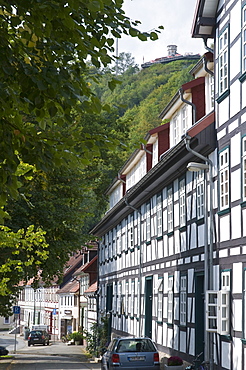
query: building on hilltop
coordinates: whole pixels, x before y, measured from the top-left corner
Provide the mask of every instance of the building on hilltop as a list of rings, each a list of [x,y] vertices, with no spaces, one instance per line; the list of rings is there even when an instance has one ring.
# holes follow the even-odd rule
[[[148,62],[146,62],[142,64],[141,65],[142,68],[147,68],[154,64],[160,64],[158,63],[164,64],[169,63],[173,61],[180,60],[193,60],[195,61],[200,59],[201,58],[201,54],[186,53],[183,55],[179,54],[177,51],[177,46],[175,45],[167,45],[168,55],[164,57],[157,58]]]

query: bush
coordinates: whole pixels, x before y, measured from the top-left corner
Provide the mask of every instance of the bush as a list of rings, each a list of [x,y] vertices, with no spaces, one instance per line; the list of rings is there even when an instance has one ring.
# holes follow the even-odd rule
[[[69,339],[73,339],[75,341],[82,341],[84,337],[82,333],[80,332],[74,332],[69,335]]]
[[[170,356],[172,357],[168,358],[167,364],[169,365],[167,366],[178,366],[183,364],[183,360],[178,356]]]

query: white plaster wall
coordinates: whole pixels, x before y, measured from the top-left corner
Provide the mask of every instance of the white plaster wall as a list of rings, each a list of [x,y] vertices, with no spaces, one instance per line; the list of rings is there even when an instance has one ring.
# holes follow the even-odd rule
[[[182,331],[180,331],[180,351],[186,353],[186,332]]]
[[[182,252],[186,251],[187,247],[186,249],[186,231],[182,232],[180,232],[180,248],[181,252]]]
[[[200,225],[198,227],[198,247],[204,246],[204,224]]]
[[[173,331],[174,337],[173,346],[175,350],[178,350],[179,348],[179,327],[176,325],[174,325],[174,333]]]
[[[231,148],[230,155],[231,167],[233,167],[241,163],[241,152],[239,149],[241,146],[241,137],[240,133],[238,133],[231,138]],[[235,183],[233,183],[232,181],[232,186],[234,192],[234,190]]]
[[[233,330],[242,332],[241,331],[242,329],[242,302],[243,301],[234,299],[233,302],[233,308],[232,306],[233,314]]]
[[[240,338],[235,338],[234,336],[233,343],[233,366],[232,370],[243,370],[242,367],[242,344]]]
[[[180,253],[180,237],[179,233],[180,234],[179,230],[175,230],[174,234],[175,246],[175,251],[176,255],[178,253]]]
[[[236,80],[230,87],[230,116],[231,118],[237,114],[240,110],[240,94],[241,82],[238,80]]]
[[[174,227],[178,227],[179,225],[179,204],[178,202],[174,204],[174,209],[173,207],[174,211]],[[176,191],[175,195],[177,193]]]
[[[189,227],[191,235],[190,242],[190,249],[192,249],[196,248],[196,242],[197,232],[197,228],[195,223],[194,223],[189,226]]]
[[[243,109],[246,105],[246,80],[243,81],[245,82],[243,82],[241,87],[242,89],[242,97],[241,95],[242,103],[242,107]]]
[[[241,207],[239,204],[238,206],[232,207],[231,210],[231,235],[232,239],[240,238],[241,236]],[[239,178],[239,182],[240,184],[240,180]],[[234,193],[234,190],[233,191]]]
[[[233,264],[232,279],[233,284],[232,287],[232,292],[233,294],[238,293],[242,293],[243,289],[242,288],[242,263],[240,262]]]
[[[230,239],[230,215],[224,215],[224,216],[220,218],[220,234],[219,239],[221,242],[226,241]]]
[[[229,117],[229,97],[227,97],[219,104],[217,104],[218,117],[219,119],[217,121],[217,127],[219,127],[223,125],[224,123],[228,121]]]
[[[243,235],[241,236],[246,236],[246,208],[243,208],[242,211],[243,225]]]
[[[241,31],[241,22],[239,21],[241,18],[241,2],[239,1],[235,2],[236,1],[232,0],[227,4],[227,10],[234,2],[234,7],[231,9],[230,16],[230,42],[233,42]],[[240,55],[241,54],[237,55],[237,56],[240,61]]]

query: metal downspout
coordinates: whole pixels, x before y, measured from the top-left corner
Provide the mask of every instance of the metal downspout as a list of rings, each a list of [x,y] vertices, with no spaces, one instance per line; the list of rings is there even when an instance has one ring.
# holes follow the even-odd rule
[[[142,240],[142,229],[141,218],[142,214],[141,211],[129,204],[126,197],[124,199],[126,206],[132,209],[138,213],[139,213],[140,217],[139,238],[140,242],[139,249],[139,293],[138,291],[139,297],[139,303],[138,301],[139,306],[138,311],[139,309],[139,331],[138,336],[141,337],[141,300],[142,282],[142,246],[141,248]]]
[[[204,55],[203,60],[203,62],[204,70],[213,77],[214,75],[214,73],[210,70],[208,69],[207,65],[208,61]]]
[[[204,37],[203,36],[203,40],[205,48],[205,49],[213,54],[214,54],[214,50],[211,48],[207,46],[207,44],[208,38]]]
[[[196,121],[196,108],[195,104],[185,99],[183,95],[184,93],[184,91],[181,87],[179,90],[179,94],[182,102],[183,102],[192,106],[192,124],[193,126]]]
[[[208,226],[208,210],[207,208],[208,190],[206,185],[205,197],[206,195],[205,203],[204,201],[206,207],[205,212],[205,224],[207,232],[205,234],[206,237],[204,242],[205,246],[204,262],[205,280],[204,284],[205,294],[207,290],[213,290],[213,210],[212,181],[212,173],[213,163],[210,159],[191,149],[190,144],[191,137],[187,134],[184,138],[187,150],[197,157],[203,160],[205,163],[209,165],[209,175],[210,195],[209,199],[210,209],[210,221]],[[210,370],[214,369],[213,368],[213,333],[208,333],[205,327],[205,360],[210,362]],[[209,244],[208,241],[208,233],[209,235]]]

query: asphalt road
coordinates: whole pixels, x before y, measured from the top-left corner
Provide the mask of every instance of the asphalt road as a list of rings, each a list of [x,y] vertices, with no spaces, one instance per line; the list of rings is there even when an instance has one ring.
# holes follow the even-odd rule
[[[16,336],[16,343],[15,340],[15,335],[4,332],[0,332],[0,345],[6,347],[9,351],[10,359],[0,359],[0,370],[51,370],[55,369],[60,370],[71,370],[69,369],[85,370],[89,369],[93,370],[100,369],[100,364],[87,359],[83,346],[67,345],[59,341],[51,342],[49,346],[37,345],[29,347],[27,345],[27,341],[22,338],[23,337]]]

